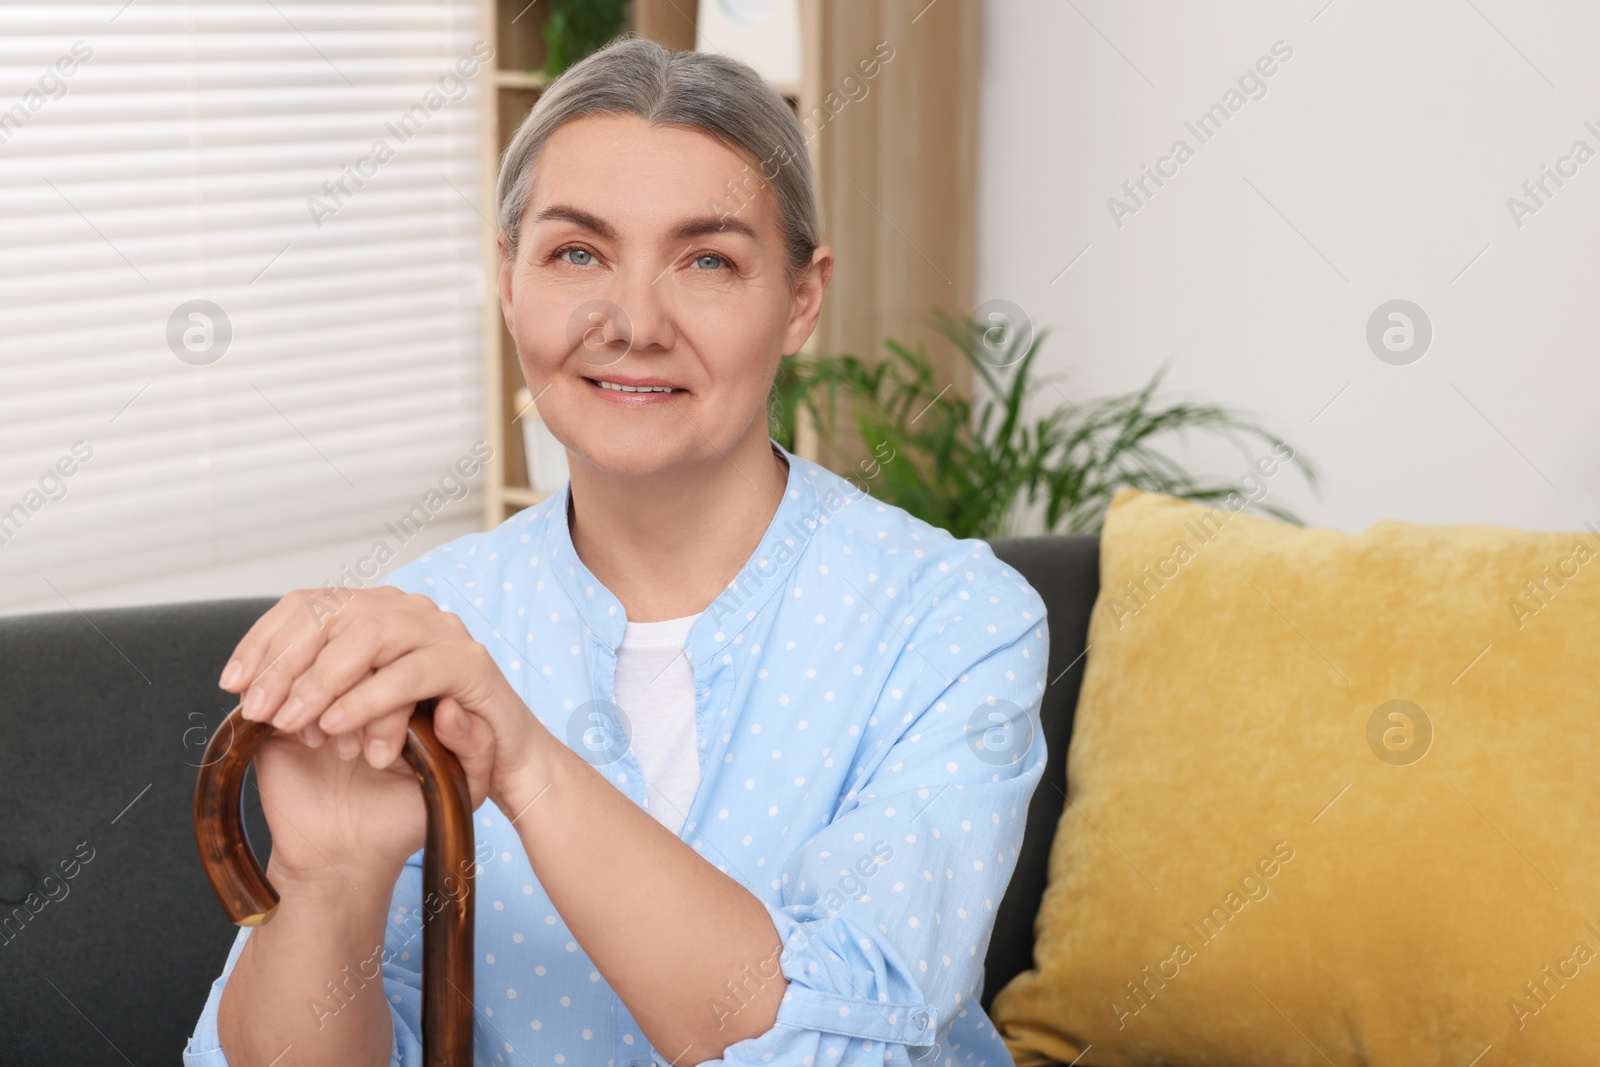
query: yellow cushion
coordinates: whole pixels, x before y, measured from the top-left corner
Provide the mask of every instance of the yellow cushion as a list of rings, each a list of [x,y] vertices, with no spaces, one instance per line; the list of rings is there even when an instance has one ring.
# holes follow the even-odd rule
[[[1020,1067],[1044,1063],[1342,1067],[1400,1065],[1592,1067],[1600,1061],[1600,538],[1594,532],[1534,533],[1481,525],[1445,527],[1381,521],[1358,535],[1277,523],[1224,506],[1209,508],[1162,495],[1124,489],[1113,498],[1102,535],[1101,583],[1068,763],[1069,793],[1052,847],[1048,888],[1036,922],[1035,966],[1002,989],[990,1013]]]

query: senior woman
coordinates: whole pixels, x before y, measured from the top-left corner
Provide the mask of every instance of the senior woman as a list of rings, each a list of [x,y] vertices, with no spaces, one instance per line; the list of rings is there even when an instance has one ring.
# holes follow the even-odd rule
[[[422,800],[399,752],[415,701],[438,695],[437,733],[462,759],[477,812],[476,1051],[481,1064],[1002,1065],[1012,1061],[979,1005],[983,959],[1045,757],[1037,711],[1046,679],[1047,627],[1042,599],[979,540],[957,540],[778,445],[767,433],[767,401],[781,355],[798,351],[814,328],[834,261],[820,230],[805,134],[788,105],[745,64],[627,36],[572,67],[548,88],[506,151],[497,186],[502,310],[542,416],[568,452],[570,479],[560,492],[490,530],[446,543],[364,591],[293,591],[255,623],[222,673],[222,688],[242,694],[246,717],[276,726],[256,761],[273,843],[268,872],[282,899],[272,923],[241,930],[184,1054],[187,1064],[419,1064],[420,977],[421,886]]]

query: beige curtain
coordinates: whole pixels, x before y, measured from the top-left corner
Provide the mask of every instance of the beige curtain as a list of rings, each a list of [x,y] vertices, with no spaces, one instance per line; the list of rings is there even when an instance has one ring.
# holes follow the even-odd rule
[[[961,393],[970,389],[970,372],[956,350],[925,323],[934,306],[962,315],[972,310],[975,272],[976,132],[981,9],[977,0],[801,0],[806,52],[801,116],[808,121],[823,203],[825,240],[835,249],[836,265],[823,317],[807,351],[881,357],[886,336],[910,345],[924,343],[942,377]],[[843,472],[862,445],[841,436],[828,444],[802,437],[803,452]],[[850,79],[875,52],[889,57],[852,101]],[[840,109],[818,128],[817,107],[828,115],[831,105]]]

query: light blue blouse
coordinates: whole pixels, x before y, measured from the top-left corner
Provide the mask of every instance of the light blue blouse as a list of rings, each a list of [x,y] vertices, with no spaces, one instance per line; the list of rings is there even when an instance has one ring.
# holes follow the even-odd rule
[[[764,903],[784,945],[776,960],[753,960],[704,1010],[725,1023],[778,968],[789,982],[774,1027],[728,1047],[718,1065],[1002,1067],[1012,1060],[977,1000],[997,908],[1017,859],[1029,802],[1047,756],[1039,722],[1048,648],[1045,607],[1037,592],[978,540],[961,540],[873,497],[857,484],[772,442],[789,466],[786,493],[756,552],[689,631],[685,648],[693,669],[701,779],[679,836]],[[425,594],[463,619],[541,721],[643,808],[648,798],[613,695],[616,652],[627,622],[622,606],[576,556],[566,519],[570,485],[489,531],[459,538],[388,574],[386,584]],[[669,1063],[679,1050],[654,1050],[549,901],[506,815],[488,801],[476,812],[476,1063],[637,1067]],[[394,1065],[420,1065],[421,852],[412,857],[396,885],[384,953],[331,976],[331,991],[381,979],[394,1018]],[[215,1029],[219,996],[250,929],[242,928],[183,1055],[188,1065],[225,1065]],[[323,1018],[341,1005],[332,991],[315,1011]]]

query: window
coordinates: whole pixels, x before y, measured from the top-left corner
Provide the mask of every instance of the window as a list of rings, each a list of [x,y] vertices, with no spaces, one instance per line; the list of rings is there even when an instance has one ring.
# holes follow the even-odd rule
[[[452,473],[483,435],[483,322],[494,236],[484,192],[481,87],[493,74],[492,50],[479,35],[478,3],[137,3],[125,5],[8,4],[0,9],[0,286],[0,610],[66,610],[60,596],[94,595],[116,585],[344,541],[400,544],[402,515],[479,514],[477,478]]]

